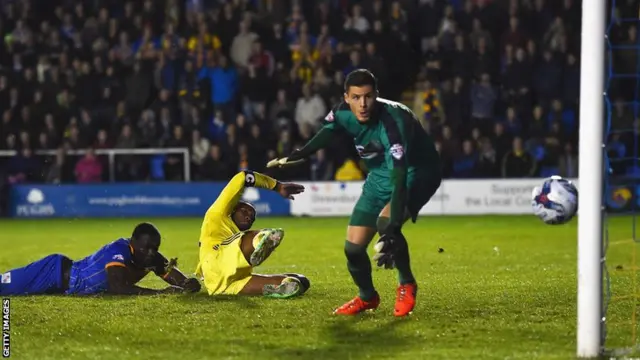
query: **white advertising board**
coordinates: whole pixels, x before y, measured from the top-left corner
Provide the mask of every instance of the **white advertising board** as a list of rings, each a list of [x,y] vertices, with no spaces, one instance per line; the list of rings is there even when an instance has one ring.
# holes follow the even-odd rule
[[[362,191],[363,181],[356,182],[304,182],[300,184],[305,185],[305,192],[296,196],[294,201],[291,201],[291,214],[295,216],[341,216],[350,215]]]
[[[429,203],[422,208],[420,215],[472,215],[495,214],[531,214],[531,194],[534,187],[541,185],[543,179],[489,179],[487,180],[444,180],[438,190]],[[307,188],[305,192],[297,196],[296,200],[291,202],[291,214],[295,216],[349,216],[361,193],[363,182],[307,182],[302,184]]]

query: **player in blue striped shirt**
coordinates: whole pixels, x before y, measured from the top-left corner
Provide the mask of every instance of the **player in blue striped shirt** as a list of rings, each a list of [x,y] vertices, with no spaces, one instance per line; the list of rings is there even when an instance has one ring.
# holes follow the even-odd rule
[[[135,227],[131,238],[122,238],[106,245],[93,254],[76,262],[61,254],[50,255],[23,267],[11,270],[0,275],[0,295],[7,296],[47,294],[77,294],[81,295],[107,293],[125,295],[138,295],[185,292],[198,292],[201,286],[197,279],[187,277],[176,268],[176,260],[168,260],[158,252],[161,241],[161,236],[157,228],[149,223],[141,223]],[[165,289],[157,290],[139,287],[135,285],[151,271],[171,285]]]

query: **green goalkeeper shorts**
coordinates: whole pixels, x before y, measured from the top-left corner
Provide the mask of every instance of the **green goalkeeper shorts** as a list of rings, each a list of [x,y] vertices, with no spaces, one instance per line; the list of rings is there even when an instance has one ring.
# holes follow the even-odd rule
[[[390,201],[393,187],[387,178],[382,179],[370,173],[363,186],[363,190],[352,212],[349,223],[350,226],[360,226],[376,228],[377,220],[381,211]],[[439,187],[441,182],[441,178],[438,173],[438,176],[419,174],[408,174],[407,207],[413,222],[415,222],[419,212],[425,204],[427,204]]]

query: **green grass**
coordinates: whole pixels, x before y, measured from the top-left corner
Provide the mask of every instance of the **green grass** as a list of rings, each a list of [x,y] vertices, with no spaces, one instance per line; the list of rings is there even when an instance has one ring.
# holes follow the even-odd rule
[[[354,318],[340,318],[330,315],[333,309],[357,294],[346,269],[343,248],[347,219],[320,219],[262,218],[255,226],[278,226],[286,229],[285,242],[257,271],[264,273],[297,272],[307,275],[312,282],[312,289],[302,298],[284,301],[260,298],[210,297],[204,294],[148,297],[36,297],[14,298],[12,302],[12,359],[329,359],[572,359],[575,352],[576,296],[576,222],[563,226],[546,226],[533,217],[431,217],[406,226],[405,233],[410,242],[413,268],[420,284],[418,305],[410,319],[395,319],[392,314],[396,280],[394,271],[374,269],[374,279],[383,300],[379,311]],[[193,272],[196,263],[200,219],[84,220],[0,221],[0,269],[5,270],[22,265],[51,253],[63,253],[74,258],[83,257],[107,242],[128,234],[138,220],[152,220],[166,236],[161,250],[168,256],[178,256],[182,270]],[[610,224],[612,245],[608,255],[615,295],[633,294],[632,264],[634,248],[629,218],[618,218]],[[608,347],[619,347],[632,345],[632,311],[636,300],[613,300],[610,310]],[[162,281],[151,276],[141,282],[143,286],[162,287]]]

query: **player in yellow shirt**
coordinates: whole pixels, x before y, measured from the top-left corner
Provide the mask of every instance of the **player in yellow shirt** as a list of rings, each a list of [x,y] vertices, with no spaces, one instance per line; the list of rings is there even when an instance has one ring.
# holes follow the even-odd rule
[[[276,191],[286,198],[293,200],[293,196],[304,191],[304,187],[298,184],[282,183],[268,176],[253,171],[241,171],[232,178],[206,213],[202,224],[199,245],[199,263],[195,273],[204,280],[205,287],[210,295],[261,295],[277,298],[288,298],[301,295],[308,290],[310,283],[307,278],[299,274],[263,275],[253,274],[253,268],[261,264],[281,242],[285,232],[279,228],[270,228],[258,230],[249,230],[256,219],[256,210],[250,203],[240,200],[245,187],[256,187]]]

